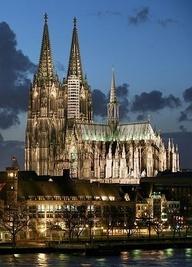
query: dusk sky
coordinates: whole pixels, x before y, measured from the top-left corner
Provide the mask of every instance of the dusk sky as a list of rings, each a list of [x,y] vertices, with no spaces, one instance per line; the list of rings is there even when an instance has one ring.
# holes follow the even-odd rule
[[[83,68],[93,92],[94,99],[102,99],[106,101],[111,79],[111,69],[115,68],[117,90],[122,111],[123,111],[122,120],[127,121],[135,121],[150,118],[153,126],[162,132],[192,132],[192,14],[192,0],[102,0],[98,1],[84,0],[72,0],[68,1],[54,0],[0,0],[0,136],[2,141],[11,140],[23,141],[25,136],[26,110],[28,99],[28,85],[39,59],[40,50],[44,20],[43,16],[47,11],[50,37],[53,59],[56,70],[61,80],[66,74],[67,70],[74,16],[77,16],[77,23]],[[94,105],[95,115],[104,121],[103,106]]]

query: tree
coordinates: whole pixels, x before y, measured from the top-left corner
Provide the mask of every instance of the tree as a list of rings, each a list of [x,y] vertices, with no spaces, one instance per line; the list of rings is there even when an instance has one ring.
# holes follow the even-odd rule
[[[120,223],[121,224],[122,224],[123,218],[123,216],[119,207],[108,205],[110,206],[105,206],[103,211],[102,224],[107,231],[107,237],[109,237],[110,230],[112,235],[113,235],[113,232],[114,228],[118,227]]]
[[[66,230],[68,234],[68,239],[70,243],[74,237],[79,238],[79,237],[84,229],[85,229],[87,218],[86,219],[87,206],[80,205],[82,206],[66,205],[68,206],[63,206],[63,212],[62,216],[65,223]]]
[[[163,224],[159,219],[155,218],[153,221],[152,226],[158,237],[159,238],[161,233],[163,232]]]
[[[173,213],[171,217],[170,215],[169,222],[169,223],[171,227],[171,229],[173,233],[173,238],[175,238],[176,234],[176,232],[179,236],[180,238],[181,234],[181,230],[184,228],[184,224],[183,217],[177,214]]]
[[[0,224],[2,228],[10,233],[12,240],[12,244],[15,248],[16,245],[17,239],[18,234],[25,228],[27,228],[29,222],[28,211],[27,207],[25,204],[25,203],[20,202],[14,203],[16,202],[11,202],[13,203],[9,203],[9,205],[5,206],[0,212]]]
[[[149,203],[148,206],[147,205],[142,214],[141,220],[142,218],[142,223],[146,228],[147,226],[148,232],[148,236],[149,240],[151,237],[151,233],[153,222],[153,212],[152,207]]]
[[[136,229],[135,214],[134,210],[129,207],[124,207],[124,229],[125,229],[127,233],[127,237],[130,237],[133,233],[134,235],[134,233]]]
[[[90,205],[87,210],[86,215],[86,225],[88,226],[89,230],[89,238],[90,244],[93,240],[93,232],[92,230],[94,226],[94,218],[95,212],[94,214],[95,210],[94,212],[94,206],[92,209],[91,205]]]
[[[174,239],[177,233],[180,237],[181,235],[181,231],[184,227],[184,220],[183,216],[181,216],[180,212],[180,208],[178,207],[167,207],[169,206],[165,207],[165,210],[167,214],[167,218],[168,220],[167,222],[169,225],[173,234],[173,237]]]

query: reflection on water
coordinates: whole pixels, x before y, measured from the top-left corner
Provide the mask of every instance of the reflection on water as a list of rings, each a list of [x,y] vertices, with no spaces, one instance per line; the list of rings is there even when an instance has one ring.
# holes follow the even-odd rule
[[[37,266],[41,267],[42,266],[48,266],[47,260],[48,256],[49,255],[44,253],[41,253],[37,254]]]
[[[165,248],[165,253],[167,257],[172,257],[174,252],[174,249],[170,248],[166,249]]]
[[[38,254],[24,254],[2,255],[0,257],[0,267],[12,266],[19,267],[25,266],[30,267],[46,267],[51,266],[58,267],[56,266],[69,267],[106,267],[136,267],[143,267],[145,266],[150,267],[154,267],[158,266],[167,267],[179,266],[186,267],[192,266],[192,248],[188,248],[184,249],[176,249],[154,250],[148,251],[142,250],[122,251],[119,256],[103,256],[87,257],[84,255],[71,255],[55,253],[49,254],[40,253]]]
[[[135,249],[137,250],[133,250],[132,252],[133,254],[133,258],[137,259],[138,261],[140,258],[141,254],[141,250]]]
[[[120,256],[121,260],[123,263],[127,263],[129,258],[129,252],[128,251],[124,251],[122,252],[121,252]]]
[[[192,248],[186,248],[185,250],[185,254],[187,258],[192,258]]]

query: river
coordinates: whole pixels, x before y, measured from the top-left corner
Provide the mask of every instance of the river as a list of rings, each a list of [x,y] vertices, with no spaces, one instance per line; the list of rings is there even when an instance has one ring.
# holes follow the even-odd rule
[[[158,250],[142,250],[122,251],[119,256],[100,256],[90,257],[83,255],[71,255],[56,253],[46,254],[42,253],[32,254],[24,254],[4,255],[0,255],[0,267],[12,266],[23,267],[21,266],[34,267],[44,267],[51,266],[55,267],[59,266],[66,267],[106,267],[133,267],[155,266],[153,267],[162,266],[171,267],[175,266],[190,267],[192,266],[192,248],[182,249],[170,249]]]

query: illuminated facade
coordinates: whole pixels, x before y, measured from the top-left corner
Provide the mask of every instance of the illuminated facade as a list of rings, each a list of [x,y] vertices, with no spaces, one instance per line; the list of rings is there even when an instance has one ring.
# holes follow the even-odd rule
[[[156,175],[159,171],[163,171],[167,169],[175,172],[179,170],[179,157],[178,148],[170,140],[167,148],[162,140],[161,136],[154,131],[149,121],[124,124],[119,124],[119,107],[116,95],[115,82],[115,76],[113,71],[110,93],[110,99],[108,105],[108,120],[106,124],[100,124],[93,122],[92,111],[91,91],[86,78],[83,74],[76,22],[74,18],[74,24],[67,76],[61,83],[54,71],[52,60],[48,28],[47,17],[45,14],[45,22],[39,63],[37,72],[34,77],[30,92],[26,134],[25,157],[25,170],[35,170],[38,175],[62,175],[64,169],[69,169],[71,177],[81,179],[85,179],[94,181],[114,183],[139,183],[140,177]]]

